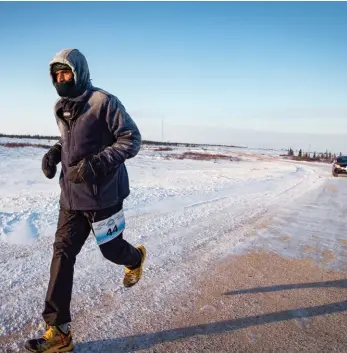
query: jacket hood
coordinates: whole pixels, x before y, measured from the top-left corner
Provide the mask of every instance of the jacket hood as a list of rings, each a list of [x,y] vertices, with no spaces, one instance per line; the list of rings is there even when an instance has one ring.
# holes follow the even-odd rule
[[[90,84],[90,74],[88,64],[86,59],[84,55],[77,49],[64,49],[56,54],[50,62],[49,66],[50,74],[53,84],[54,82],[54,77],[52,71],[52,65],[56,63],[61,63],[69,65],[73,73],[76,86],[81,89],[86,89]]]

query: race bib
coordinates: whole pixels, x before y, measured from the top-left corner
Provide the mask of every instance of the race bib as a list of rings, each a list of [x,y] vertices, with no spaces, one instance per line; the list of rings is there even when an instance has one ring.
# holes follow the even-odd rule
[[[108,242],[121,234],[125,227],[125,221],[123,209],[122,210],[108,218],[98,222],[92,223],[97,244],[101,245]]]

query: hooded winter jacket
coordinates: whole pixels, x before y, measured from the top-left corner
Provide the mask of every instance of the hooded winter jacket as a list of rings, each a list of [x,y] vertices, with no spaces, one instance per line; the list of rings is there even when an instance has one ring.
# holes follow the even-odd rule
[[[91,85],[88,64],[84,56],[76,49],[67,49],[58,53],[50,63],[50,70],[53,83],[54,79],[51,69],[54,63],[63,63],[70,66],[74,75],[75,84],[84,91],[81,95],[75,98],[64,97],[58,100],[54,109],[56,120],[61,133],[61,138],[58,144],[61,148],[61,158],[62,168],[59,180],[61,190],[60,203],[63,208],[70,210],[95,211],[110,207],[124,200],[130,194],[128,174],[124,163],[126,159],[136,156],[140,149],[141,143],[141,135],[135,123],[126,111],[124,107],[117,97],[101,89],[95,87]],[[85,182],[78,184],[73,183],[67,180],[66,175],[68,167],[76,164],[83,159],[96,154],[106,163],[107,173],[101,175],[92,185]]]

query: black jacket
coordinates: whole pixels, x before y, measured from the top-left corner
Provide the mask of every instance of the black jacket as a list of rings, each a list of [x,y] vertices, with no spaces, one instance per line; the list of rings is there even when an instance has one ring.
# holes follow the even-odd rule
[[[87,88],[83,94],[75,99],[63,98],[58,101],[55,107],[56,118],[61,134],[61,138],[58,144],[61,148],[61,157],[62,169],[59,180],[61,188],[60,202],[62,207],[69,210],[95,211],[109,207],[123,201],[129,194],[129,181],[127,171],[124,163],[126,159],[136,156],[141,146],[141,135],[135,123],[131,118],[118,98],[107,92],[92,86],[89,80],[89,70],[88,65],[83,55],[77,49],[62,51],[51,61],[51,65],[56,62],[60,62],[70,65],[75,76],[76,84],[86,84]],[[72,183],[66,179],[67,168],[77,163],[84,158],[95,154],[99,155],[107,166],[107,174],[102,176],[93,184],[84,183],[78,184]],[[66,118],[66,111],[70,112],[70,117]],[[87,80],[82,83],[78,80]]]

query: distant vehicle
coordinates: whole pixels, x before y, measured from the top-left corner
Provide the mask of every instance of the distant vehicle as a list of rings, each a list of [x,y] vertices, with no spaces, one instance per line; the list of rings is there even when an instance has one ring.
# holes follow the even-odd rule
[[[332,174],[334,177],[338,177],[339,174],[347,174],[347,156],[340,156],[335,159],[332,167]]]

